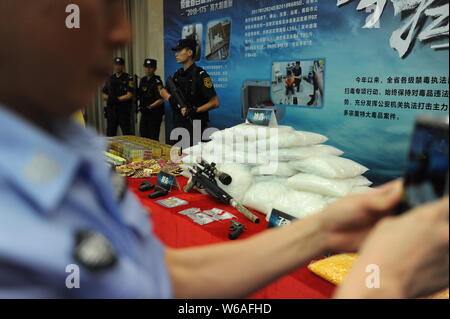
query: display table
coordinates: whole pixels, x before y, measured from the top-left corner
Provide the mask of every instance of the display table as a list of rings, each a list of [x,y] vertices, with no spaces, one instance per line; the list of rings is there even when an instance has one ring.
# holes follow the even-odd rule
[[[154,227],[154,232],[168,247],[179,248],[207,245],[229,241],[228,232],[229,221],[214,222],[208,225],[200,226],[187,217],[176,213],[182,210],[193,207],[199,208],[203,210],[218,208],[228,211],[237,217],[239,222],[243,223],[247,228],[238,240],[244,239],[266,230],[268,225],[263,215],[259,214],[261,220],[261,224],[254,224],[233,208],[215,200],[211,197],[200,194],[196,192],[189,194],[179,190],[172,191],[169,196],[153,200],[148,198],[149,192],[141,193],[138,188],[142,181],[138,179],[129,179],[129,187],[139,198],[145,207],[149,209]],[[251,296],[251,298],[266,299],[322,299],[331,297],[335,287],[331,284],[311,273],[306,267],[302,267]],[[166,208],[154,202],[172,196],[185,200],[190,204],[171,209]],[[178,181],[181,187],[187,184],[187,179],[179,176]],[[147,179],[155,184],[157,178]],[[239,260],[239,254],[237,250],[235,258]]]

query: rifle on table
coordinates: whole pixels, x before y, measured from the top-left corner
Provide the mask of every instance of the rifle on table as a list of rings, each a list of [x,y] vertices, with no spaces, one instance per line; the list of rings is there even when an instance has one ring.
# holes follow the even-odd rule
[[[235,208],[252,222],[259,223],[260,221],[258,217],[252,213],[219,186],[216,180],[217,175],[222,184],[223,181],[231,183],[231,177],[227,174],[221,172],[216,169],[214,163],[210,164],[202,160],[200,164],[196,164],[190,167],[189,168],[189,172],[193,175],[186,186],[185,185],[184,191],[188,193],[191,192],[194,187],[204,191],[208,194],[221,201],[225,204],[230,205]]]
[[[173,98],[173,101],[170,101],[173,106],[177,107],[180,111],[183,109],[187,109],[188,112],[186,117],[190,120],[192,121],[192,115],[196,113],[196,108],[188,104],[186,99],[182,91],[176,86],[175,82],[171,76],[169,76],[167,80],[167,88],[172,96],[171,99]]]

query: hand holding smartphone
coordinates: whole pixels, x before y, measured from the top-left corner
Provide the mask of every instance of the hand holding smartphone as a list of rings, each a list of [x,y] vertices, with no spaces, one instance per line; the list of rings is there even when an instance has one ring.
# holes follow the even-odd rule
[[[417,206],[440,199],[449,194],[449,118],[439,118],[427,116],[421,116],[416,121],[408,157],[408,164],[404,179],[404,193],[401,201],[396,210],[396,214],[401,214]]]

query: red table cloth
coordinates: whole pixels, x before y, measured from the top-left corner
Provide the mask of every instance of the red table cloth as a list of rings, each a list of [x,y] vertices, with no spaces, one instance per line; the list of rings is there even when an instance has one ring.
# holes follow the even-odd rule
[[[268,225],[263,214],[255,213],[262,219],[260,224],[252,223],[232,207],[225,205],[211,197],[196,192],[192,193],[185,193],[181,190],[173,190],[168,196],[154,200],[147,198],[153,191],[141,193],[138,188],[143,180],[137,179],[129,179],[129,187],[137,196],[145,207],[149,210],[156,236],[167,246],[175,248],[181,248],[206,245],[229,241],[228,237],[230,221],[215,222],[202,226],[195,223],[189,218],[177,212],[193,207],[205,210],[216,208],[225,210],[236,216],[239,222],[243,223],[247,228],[238,240],[242,240],[266,230]],[[335,286],[313,274],[304,266],[292,273],[281,278],[264,289],[254,294],[249,298],[262,299],[323,299],[330,298],[334,292]],[[170,197],[176,197],[188,201],[190,204],[170,209],[157,204],[156,201]],[[182,189],[188,180],[182,176],[177,179]],[[155,184],[157,178],[146,179]],[[235,258],[239,258],[238,250]]]

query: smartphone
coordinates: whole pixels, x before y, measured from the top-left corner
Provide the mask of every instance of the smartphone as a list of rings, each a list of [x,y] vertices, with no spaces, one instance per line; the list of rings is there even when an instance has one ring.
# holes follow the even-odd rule
[[[449,189],[449,117],[441,118],[426,116],[419,116],[416,121],[414,130],[408,155],[408,163],[404,179],[404,190],[402,199],[396,210],[397,214],[401,214],[412,209],[417,206],[440,199],[444,196],[448,195]]]

